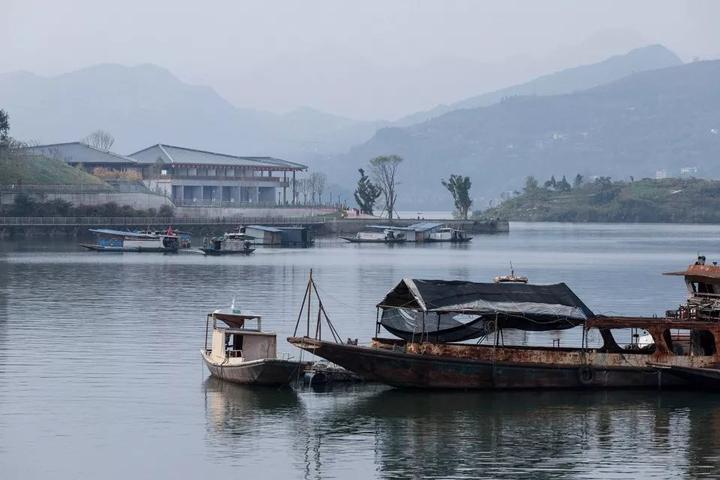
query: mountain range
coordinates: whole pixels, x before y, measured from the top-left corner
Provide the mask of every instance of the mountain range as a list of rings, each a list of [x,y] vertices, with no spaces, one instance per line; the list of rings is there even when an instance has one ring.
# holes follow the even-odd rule
[[[714,61],[683,65],[679,57],[661,45],[651,45],[595,63],[555,72],[523,83],[409,115],[397,121],[359,121],[307,108],[279,114],[234,106],[211,88],[186,84],[168,71],[154,65],[127,66],[104,64],[48,78],[22,71],[0,75],[0,107],[9,112],[13,137],[44,143],[76,140],[101,127],[117,138],[113,150],[126,154],[158,142],[245,155],[272,155],[306,163],[313,169],[327,172],[331,181],[342,186],[348,199],[360,167],[377,154],[398,154],[406,158],[402,167],[401,208],[446,208],[451,203],[439,180],[453,172],[472,176],[475,185],[473,195],[480,202],[504,190],[519,188],[524,175],[577,174],[650,175],[654,169],[696,165],[709,172],[707,156],[714,151],[713,129],[720,128],[708,107],[715,105],[711,83],[702,81],[708,76],[715,81]]]
[[[678,174],[684,167],[703,176],[720,176],[720,94],[720,61],[704,61],[635,73],[603,85],[564,95],[508,97],[491,106],[456,110],[425,122],[407,127],[380,129],[370,141],[353,149],[343,162],[345,166],[361,163],[368,158],[391,153],[403,156],[402,178],[406,189],[399,194],[408,204],[427,207],[447,200],[439,180],[453,174],[469,175],[481,191],[477,198],[484,193],[490,195],[521,188],[525,176],[534,175],[543,180],[552,175],[573,177],[578,173],[586,176],[605,175],[618,178],[655,176],[657,170]]]
[[[361,122],[307,108],[301,108],[285,114],[279,114],[236,107],[208,87],[186,84],[163,68],[149,64],[132,67],[110,64],[102,64],[54,77],[43,77],[27,72],[17,72],[0,75],[0,104],[10,115],[13,136],[22,140],[49,143],[78,140],[98,128],[112,133],[116,140],[113,148],[121,153],[129,153],[159,142],[185,145],[196,148],[247,155],[269,155],[307,158],[318,152],[339,152],[353,144],[370,138],[378,126],[375,122]]]

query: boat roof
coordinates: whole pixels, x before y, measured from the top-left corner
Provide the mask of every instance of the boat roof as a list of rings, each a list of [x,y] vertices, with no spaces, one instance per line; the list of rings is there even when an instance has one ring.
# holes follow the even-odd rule
[[[274,227],[259,225],[249,225],[244,228],[250,228],[258,230],[270,232],[274,233],[278,233],[282,231],[281,229]]]
[[[440,314],[445,313],[459,313],[483,316],[489,321],[498,320],[502,328],[516,328],[526,330],[540,330],[570,328],[578,325],[593,317],[594,313],[578,298],[566,284],[541,285],[518,283],[479,283],[463,281],[429,280],[405,278],[389,292],[377,306],[384,309],[399,308]]]
[[[413,230],[408,227],[397,226],[391,225],[369,225],[365,228],[376,229],[388,230],[407,231],[411,231]]]
[[[408,231],[421,232],[431,230],[442,226],[442,223],[428,222],[420,222],[406,226],[384,225],[368,225],[367,228],[382,229],[397,230]]]
[[[243,328],[246,320],[260,320],[262,316],[246,311],[234,311],[231,309],[218,309],[212,312],[212,316],[216,319],[222,321],[232,328]]]
[[[155,237],[156,235],[152,233],[144,233],[128,231],[117,230],[111,229],[89,229],[89,231],[95,233],[105,235],[110,235],[141,238]]]
[[[416,223],[409,226],[406,228],[416,231],[420,232],[434,229],[442,226],[442,223],[430,222],[419,222],[421,223]]]

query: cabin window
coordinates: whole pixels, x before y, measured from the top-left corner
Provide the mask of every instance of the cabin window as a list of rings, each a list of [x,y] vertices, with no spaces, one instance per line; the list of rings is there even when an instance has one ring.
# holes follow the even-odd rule
[[[228,333],[225,337],[225,348],[227,357],[242,357],[243,339],[243,335],[238,334],[234,334]]]
[[[593,328],[588,331],[587,338],[587,346],[591,348],[599,348],[602,352],[630,354],[634,353],[641,354],[650,354],[656,351],[656,346],[652,337],[647,331],[637,328]]]
[[[681,356],[710,356],[716,354],[716,347],[714,335],[710,332],[705,330],[675,329],[668,329],[663,332],[663,337],[671,352],[676,355]]]

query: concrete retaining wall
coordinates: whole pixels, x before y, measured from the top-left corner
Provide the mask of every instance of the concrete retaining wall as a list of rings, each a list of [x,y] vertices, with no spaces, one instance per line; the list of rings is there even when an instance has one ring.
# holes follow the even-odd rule
[[[99,205],[113,202],[121,206],[128,205],[134,208],[143,210],[151,208],[157,209],[164,205],[174,206],[172,202],[165,196],[147,193],[91,192],[93,193],[53,193],[33,194],[29,195],[34,199],[47,201],[59,199],[69,202],[76,206],[83,205]],[[8,193],[3,193],[0,197],[0,201],[5,205],[13,204],[15,199],[16,194]]]

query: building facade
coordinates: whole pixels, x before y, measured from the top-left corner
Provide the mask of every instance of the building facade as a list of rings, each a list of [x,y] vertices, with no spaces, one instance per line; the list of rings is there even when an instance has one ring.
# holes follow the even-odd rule
[[[157,144],[129,155],[133,159],[141,166],[145,183],[152,190],[162,192],[171,198],[176,206],[263,206],[293,203],[295,187],[296,173],[308,169],[305,165],[269,157],[243,157],[162,144]]]

